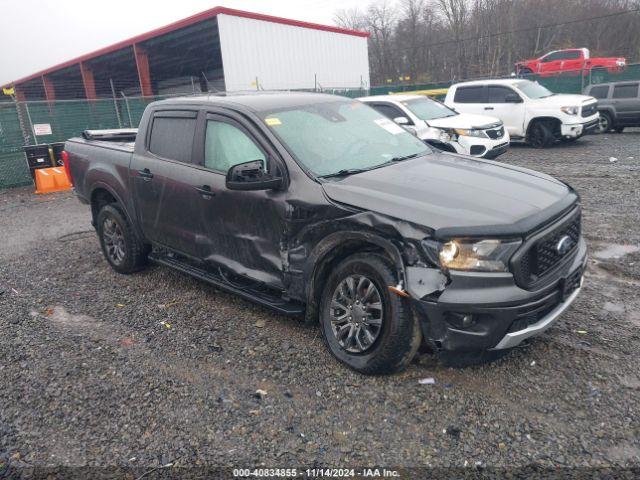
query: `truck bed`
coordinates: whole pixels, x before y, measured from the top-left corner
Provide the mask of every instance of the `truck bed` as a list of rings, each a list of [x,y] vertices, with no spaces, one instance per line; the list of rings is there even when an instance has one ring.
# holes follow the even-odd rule
[[[81,137],[75,137],[68,140],[65,145],[65,150],[69,155],[69,165],[74,187],[77,195],[83,200],[88,201],[91,195],[90,186],[100,182],[111,187],[115,195],[119,196],[124,203],[128,204],[128,189],[129,169],[131,158],[135,148],[135,140],[137,133],[137,129],[122,129],[118,130],[85,130]]]

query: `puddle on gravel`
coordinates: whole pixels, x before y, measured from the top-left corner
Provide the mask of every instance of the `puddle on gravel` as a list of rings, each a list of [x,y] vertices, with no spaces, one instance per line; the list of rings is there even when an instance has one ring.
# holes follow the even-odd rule
[[[637,376],[631,375],[625,375],[623,376],[619,376],[620,384],[625,387],[631,389],[640,390],[640,380]]]
[[[65,308],[61,306],[55,306],[46,313],[50,319],[57,324],[74,329],[84,329],[96,326],[96,320],[88,315],[78,315],[67,312]]]
[[[640,312],[636,311],[629,311],[627,315],[628,320],[633,324],[639,327],[640,327]]]
[[[603,306],[603,310],[613,313],[623,313],[625,312],[625,308],[623,304],[616,303],[610,302],[606,301]]]
[[[626,255],[640,251],[640,247],[633,245],[613,244],[598,251],[593,254],[596,258],[604,260],[609,259],[616,259]]]

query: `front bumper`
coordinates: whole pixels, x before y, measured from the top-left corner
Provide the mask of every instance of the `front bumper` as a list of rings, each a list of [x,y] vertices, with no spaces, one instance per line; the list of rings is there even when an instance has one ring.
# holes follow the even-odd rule
[[[450,281],[437,297],[428,295],[419,300],[412,299],[414,310],[420,321],[425,338],[438,350],[465,352],[487,350],[500,350],[514,347],[526,339],[540,334],[552,326],[559,317],[571,304],[579,294],[587,258],[585,241],[581,238],[575,254],[559,267],[552,282],[536,290],[526,290],[517,285],[511,273],[450,272]],[[465,327],[460,324],[460,317],[471,314],[474,323]]]
[[[588,117],[584,123],[568,124],[561,124],[561,133],[562,137],[567,138],[577,138],[586,134],[594,130],[598,127],[599,123],[599,113],[590,117]]]
[[[459,136],[457,142],[450,142],[459,153],[472,156],[492,159],[506,152],[510,143],[510,138],[508,133],[505,128],[505,134],[501,137],[496,139],[464,136]]]

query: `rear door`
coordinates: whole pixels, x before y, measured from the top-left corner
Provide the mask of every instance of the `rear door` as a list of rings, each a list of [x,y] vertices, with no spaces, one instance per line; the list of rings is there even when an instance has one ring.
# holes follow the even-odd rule
[[[639,82],[629,82],[614,85],[611,96],[612,102],[615,106],[617,114],[617,123],[628,125],[636,124],[640,122],[640,113]]]
[[[455,110],[462,113],[485,114],[485,106],[487,94],[487,90],[485,85],[473,85],[471,86],[461,86],[456,88],[453,100]]]
[[[131,164],[131,171],[134,198],[139,223],[146,238],[155,243],[197,258],[202,255],[202,232],[198,209],[200,205],[198,194],[195,188],[199,186],[199,171],[192,163],[195,134],[198,111],[194,110],[175,108],[171,110],[157,110],[152,113],[145,141],[145,152],[134,154]]]
[[[507,103],[506,100],[507,95],[516,95],[521,99],[520,95],[511,88],[503,85],[488,85],[488,91],[487,102],[484,108],[484,113],[498,118],[503,121],[505,127],[511,136],[523,136],[523,129],[525,113],[525,105],[523,102],[519,103]]]
[[[572,72],[575,74],[579,74],[583,67],[584,61],[583,56],[583,52],[580,50],[569,50],[563,52],[561,62],[561,70],[565,72]]]

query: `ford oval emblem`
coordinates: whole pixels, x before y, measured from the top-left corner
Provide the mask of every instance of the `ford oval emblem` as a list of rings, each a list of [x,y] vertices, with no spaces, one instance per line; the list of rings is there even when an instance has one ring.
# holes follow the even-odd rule
[[[574,240],[569,236],[565,235],[557,242],[556,249],[559,255],[564,255],[572,249],[575,244]]]

